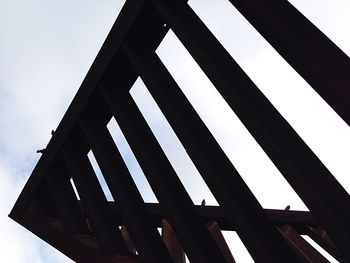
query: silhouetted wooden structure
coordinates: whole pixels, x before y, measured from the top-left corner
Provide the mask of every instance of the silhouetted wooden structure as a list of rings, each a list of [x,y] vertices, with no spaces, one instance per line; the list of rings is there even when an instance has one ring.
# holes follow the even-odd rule
[[[282,116],[259,90],[186,3],[178,0],[127,0],[112,29],[74,99],[34,170],[9,216],[76,262],[184,262],[183,249],[191,262],[235,262],[219,230],[235,230],[256,262],[329,262],[299,235],[308,235],[340,262],[350,262],[350,196]],[[155,52],[169,29],[173,31],[239,118],[310,210],[310,212],[263,209],[182,92]],[[350,59],[286,0],[229,0],[283,57],[346,122],[350,125]],[[129,93],[130,88],[139,76],[145,84],[216,199],[220,206],[195,206],[189,196]],[[154,192],[160,204],[145,204],[106,126],[112,116],[116,119]],[[116,202],[107,202],[87,155],[91,149]],[[70,179],[76,184],[80,199],[75,196]],[[157,227],[162,227],[163,236],[159,234]]]

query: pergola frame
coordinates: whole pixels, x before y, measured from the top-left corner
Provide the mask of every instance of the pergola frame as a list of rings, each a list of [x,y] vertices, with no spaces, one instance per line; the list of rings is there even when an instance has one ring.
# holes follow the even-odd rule
[[[207,226],[210,221],[217,222],[221,230],[235,230],[256,262],[303,262],[307,259],[319,260],[318,252],[310,250],[299,240],[300,234],[307,234],[341,262],[350,262],[350,199],[348,194],[283,117],[260,91],[202,22],[185,1],[173,0],[127,0],[86,77],[30,177],[10,214],[13,219],[77,262],[173,262],[172,257],[157,230],[164,218],[168,219],[181,245],[191,262],[227,262],[227,257]],[[245,126],[310,210],[306,212],[271,210],[263,209],[174,80],[155,52],[169,29],[173,31]],[[350,125],[350,59],[286,0],[229,0],[283,57],[346,122]],[[129,94],[129,90],[138,77],[142,79],[211,191],[219,203],[220,207],[198,207],[194,205],[144,118]],[[116,119],[159,201],[159,205],[145,204],[106,126],[112,116]],[[89,150],[93,152],[116,203],[108,204],[87,157]],[[137,251],[137,255],[129,250],[118,226],[126,226]],[[70,183],[72,177],[82,200],[77,199]],[[298,233],[294,237],[288,226]]]

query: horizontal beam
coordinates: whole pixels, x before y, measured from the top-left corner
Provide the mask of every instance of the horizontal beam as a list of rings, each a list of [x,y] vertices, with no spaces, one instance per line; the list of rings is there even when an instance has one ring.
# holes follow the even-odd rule
[[[318,221],[314,218],[310,212],[306,211],[285,210],[269,209],[264,209],[265,212],[274,225],[279,226],[286,225],[290,225],[294,229],[300,234],[309,234],[309,226],[315,227],[319,225]],[[237,229],[225,216],[222,210],[219,206],[196,206],[196,207],[200,216],[204,222],[216,221],[219,225],[221,230],[234,231]],[[166,216],[166,215],[160,205],[155,203],[146,203],[146,208],[148,212],[152,217],[157,227],[161,227],[161,222]],[[117,206],[114,202],[109,202],[109,207],[111,211],[115,217],[118,225],[122,225],[123,223],[121,215],[119,210]]]
[[[24,212],[22,218],[17,222],[29,230],[37,236],[73,260],[78,263],[94,263],[98,262],[103,263],[139,263],[137,255],[119,256],[107,257],[100,252],[96,239],[88,235],[72,235],[68,234],[57,224],[52,223],[49,219],[44,217],[40,208],[35,202],[32,202]],[[120,261],[116,259],[121,259]]]

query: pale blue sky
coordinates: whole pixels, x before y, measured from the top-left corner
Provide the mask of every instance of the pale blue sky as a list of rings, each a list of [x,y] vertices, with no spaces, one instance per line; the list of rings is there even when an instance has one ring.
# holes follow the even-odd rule
[[[0,221],[0,262],[22,263],[27,262],[70,262],[70,260],[6,217],[40,155],[34,152],[45,146],[51,136],[49,132],[57,126],[78,88],[109,31],[124,1],[89,1],[0,0]],[[193,0],[189,3],[240,65],[315,152],[346,189],[350,191],[350,163],[347,159],[350,154],[350,129],[257,33],[226,0]],[[278,171],[230,110],[173,34],[169,33],[157,52],[238,170],[264,207],[283,208],[289,203],[294,209],[305,209],[303,204],[286,183]],[[139,79],[131,92],[184,184],[190,191],[191,198],[197,204],[205,197],[208,204],[215,204],[215,200],[202,182],[198,173]],[[349,55],[350,51],[350,17],[350,3],[346,0],[290,0],[300,10]],[[155,200],[142,177],[142,173],[127,151],[127,146],[120,143],[121,135],[116,133],[115,138],[124,155],[146,201]],[[236,238],[230,237],[230,241],[238,262],[251,262]]]

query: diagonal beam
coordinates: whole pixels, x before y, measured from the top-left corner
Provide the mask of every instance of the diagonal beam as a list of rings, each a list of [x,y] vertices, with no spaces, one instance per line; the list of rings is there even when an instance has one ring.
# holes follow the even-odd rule
[[[134,154],[143,170],[146,177],[172,225],[180,241],[190,260],[194,262],[225,262],[225,260],[215,243],[208,230],[200,219],[199,215],[193,203],[161,148],[149,127],[129,94],[122,95],[112,92],[116,89],[109,89],[105,86],[100,86],[101,90]],[[130,77],[124,74],[123,78]]]
[[[106,255],[111,256],[116,254],[125,255],[127,254],[127,249],[118,228],[117,228],[113,222],[112,215],[108,209],[108,204],[101,187],[97,179],[93,169],[89,161],[87,156],[79,151],[73,150],[79,148],[72,145],[65,145],[61,152],[66,165],[76,185],[79,195],[82,199],[82,205],[87,214],[87,217],[94,233],[96,237],[101,250]]]
[[[329,261],[312,246],[295,231],[291,226],[285,225],[284,226],[280,226],[279,229],[283,235],[284,237],[295,250],[299,257],[303,259],[304,262],[306,262],[329,263]]]
[[[90,114],[82,118],[79,122],[83,132],[91,146],[92,150],[112,194],[117,203],[124,221],[140,256],[144,262],[172,262],[171,258],[159,235],[156,227],[146,209],[145,205],[139,192],[107,128]]]
[[[73,235],[74,234],[88,234],[89,232],[88,228],[86,224],[85,219],[82,213],[80,205],[76,197],[70,181],[69,173],[68,172],[63,165],[61,165],[56,161],[54,165],[50,169],[46,178],[50,190],[52,194],[55,201],[58,212],[62,220],[66,233]]]
[[[49,143],[46,148],[44,153],[33,170],[27,182],[15,204],[10,214],[12,218],[20,218],[20,216],[28,204],[29,200],[44,177],[51,164],[59,153],[63,142],[68,138],[70,133],[79,117],[80,114],[91,98],[97,84],[108,69],[113,58],[127,34],[134,25],[136,18],[141,15],[144,17],[149,11],[144,9],[146,0],[128,0],[122,9],[108,36],[93,63],[68,109]]]
[[[187,153],[194,163],[226,215],[232,223],[236,225],[238,234],[250,252],[257,261],[265,259],[268,261],[270,258],[290,260],[293,261],[293,254],[277,230],[269,220],[261,206],[222,150],[208,129],[202,121],[182,92],[175,81],[157,56],[152,52],[144,52],[147,54],[142,54],[142,47],[138,45],[131,48],[124,44],[123,49],[146,85],[183,145]]]
[[[345,256],[350,260],[350,224],[350,215],[343,207],[350,207],[350,198],[348,194],[323,164],[254,84],[191,9],[187,4],[173,0],[150,0],[154,5],[209,78],[255,139],[257,141],[311,211],[320,222]]]
[[[340,262],[347,262],[344,258],[343,256],[333,242],[329,237],[325,230],[323,230],[321,226],[313,227],[310,226],[307,234],[320,246],[337,260]]]
[[[174,263],[186,263],[185,254],[183,249],[176,236],[176,235],[173,230],[171,225],[168,220],[164,219],[163,219],[161,223],[162,229],[162,238],[170,253],[174,261]]]
[[[349,85],[350,81],[350,60],[344,52],[339,48],[324,34],[286,0],[277,1],[271,0],[229,0],[243,15],[280,54],[313,88],[344,120],[350,126],[350,89]]]

